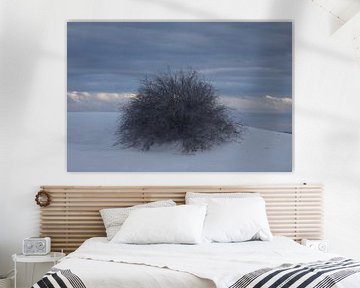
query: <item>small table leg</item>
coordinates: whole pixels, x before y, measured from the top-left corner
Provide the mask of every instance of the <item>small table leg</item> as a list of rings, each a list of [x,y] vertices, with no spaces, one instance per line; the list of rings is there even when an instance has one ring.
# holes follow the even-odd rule
[[[31,286],[33,286],[34,282],[33,278],[34,280],[34,272],[36,263],[33,263],[32,267],[31,282]]]
[[[14,259],[14,288],[17,288],[17,268],[16,259]]]

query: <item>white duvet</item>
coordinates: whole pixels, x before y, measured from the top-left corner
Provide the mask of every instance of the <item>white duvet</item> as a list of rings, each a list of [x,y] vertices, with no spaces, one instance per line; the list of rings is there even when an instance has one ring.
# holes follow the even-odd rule
[[[239,243],[208,243],[197,245],[176,245],[170,244],[148,245],[113,244],[109,242],[104,238],[92,238],[88,240],[75,251],[54,267],[61,269],[69,269],[81,278],[87,288],[99,287],[144,288],[173,288],[188,287],[197,288],[210,287],[227,288],[243,275],[265,267],[275,267],[285,263],[305,263],[320,260],[326,260],[338,256],[311,250],[285,237],[274,237],[273,241],[255,241]],[[341,281],[336,287],[360,288],[360,272]]]

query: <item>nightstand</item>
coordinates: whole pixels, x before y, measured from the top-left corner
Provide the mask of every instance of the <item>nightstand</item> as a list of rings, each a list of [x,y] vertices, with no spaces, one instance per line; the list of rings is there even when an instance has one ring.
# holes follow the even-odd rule
[[[36,265],[36,263],[47,263],[45,262],[53,263],[54,265],[58,263],[58,262],[61,258],[65,257],[65,253],[55,252],[49,252],[51,253],[45,255],[29,256],[21,254],[16,254],[12,255],[12,258],[14,262],[15,277],[14,278],[14,288],[18,287],[17,286],[17,263],[31,263],[33,264],[31,276],[31,284],[30,286],[34,284],[33,282],[34,270],[34,265]]]
[[[328,250],[328,242],[325,240],[317,240],[303,239],[301,242],[301,244],[305,246],[314,250],[317,250],[323,252],[327,252]]]

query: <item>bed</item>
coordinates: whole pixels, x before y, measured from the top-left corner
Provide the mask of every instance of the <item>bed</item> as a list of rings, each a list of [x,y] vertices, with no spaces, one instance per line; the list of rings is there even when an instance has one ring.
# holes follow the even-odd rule
[[[63,249],[67,252],[72,252],[59,263],[33,287],[119,287],[123,288],[132,287],[175,287],[210,287],[224,288],[247,287],[261,288],[270,287],[314,287],[318,288],[335,287],[346,287],[353,288],[360,287],[360,264],[354,260],[310,249],[297,243],[302,239],[320,239],[322,235],[322,204],[321,185],[290,185],[289,186],[191,187],[94,187],[45,186],[41,188],[50,193],[52,200],[51,205],[41,209],[41,230],[43,236],[50,236],[54,239],[52,250]],[[237,243],[202,243],[197,245],[169,244],[135,245],[109,242],[105,236],[105,230],[97,211],[104,207],[126,207],[136,204],[173,198],[178,204],[183,204],[186,191],[214,193],[218,192],[225,193],[258,192],[265,199],[269,223],[274,236],[271,241],[249,241]]]
[[[211,243],[196,245],[175,245],[171,244],[143,245],[111,244],[103,237],[92,238],[88,240],[75,251],[54,267],[56,271],[65,271],[69,270],[74,274],[66,277],[70,278],[79,277],[73,284],[65,282],[67,287],[95,287],[148,288],[153,287],[166,288],[170,287],[179,288],[191,287],[198,288],[208,288],[217,287],[221,288],[238,287],[257,287],[253,285],[247,286],[241,282],[244,276],[259,270],[276,267],[286,264],[293,264],[306,263],[306,265],[324,263],[319,261],[331,260],[341,263],[347,260],[334,255],[313,250],[301,245],[286,237],[276,236],[271,242],[255,241],[228,244],[220,243]],[[308,278],[304,277],[298,280],[300,284],[291,287],[347,287],[352,288],[360,287],[360,274],[355,272],[360,269],[358,263],[349,262],[354,269],[352,273],[334,285],[333,279],[319,278],[318,286],[299,286]],[[271,279],[268,286],[257,286],[260,287],[271,287],[278,275]],[[36,288],[45,286],[41,283],[33,285]],[[304,268],[293,269],[299,271]],[[285,285],[276,287],[289,287]],[[55,288],[56,283],[52,280]]]

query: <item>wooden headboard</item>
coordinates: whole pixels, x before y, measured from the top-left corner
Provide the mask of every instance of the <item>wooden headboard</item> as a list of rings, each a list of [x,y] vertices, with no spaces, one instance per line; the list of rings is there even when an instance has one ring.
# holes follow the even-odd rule
[[[41,209],[41,236],[48,236],[52,238],[52,250],[57,251],[72,252],[88,238],[98,236],[105,236],[105,229],[98,209],[114,207],[126,207],[138,204],[167,199],[172,199],[179,204],[183,204],[186,191],[207,193],[224,192],[259,192],[266,201],[267,212],[271,228],[274,235],[282,235],[290,237],[296,241],[306,238],[311,239],[321,239],[323,218],[322,203],[322,189],[321,185],[298,184],[300,185],[255,186],[146,186],[139,187],[131,186],[44,186],[40,187],[51,195],[51,205]]]

